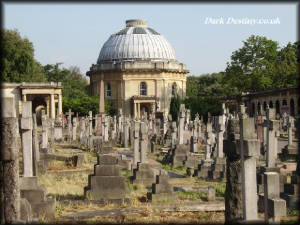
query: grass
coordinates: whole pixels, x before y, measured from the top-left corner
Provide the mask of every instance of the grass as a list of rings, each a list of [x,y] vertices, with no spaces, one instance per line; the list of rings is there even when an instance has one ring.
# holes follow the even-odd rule
[[[82,199],[84,194],[84,186],[88,186],[88,175],[86,174],[82,174],[78,173],[70,175],[63,175],[59,173],[52,173],[50,174],[45,174],[40,176],[40,184],[46,187],[47,194],[51,196],[55,196],[56,200],[73,199]]]
[[[206,200],[207,196],[207,194],[205,193],[201,193],[194,191],[188,191],[184,192],[180,191],[175,192],[178,194],[179,198],[185,200],[183,199],[187,199],[191,200],[191,199],[195,200],[199,199],[204,200]]]

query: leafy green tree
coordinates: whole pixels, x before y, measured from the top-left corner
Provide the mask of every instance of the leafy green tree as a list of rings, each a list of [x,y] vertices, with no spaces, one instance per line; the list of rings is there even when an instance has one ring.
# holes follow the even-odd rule
[[[180,104],[182,104],[182,101],[179,95],[175,95],[171,98],[170,107],[170,114],[172,115],[172,119],[173,121],[177,121],[180,107]]]
[[[29,41],[28,38],[22,38],[17,30],[3,30],[2,33],[2,81],[7,82],[42,82],[46,81],[41,65],[34,58],[34,50],[32,42]]]
[[[275,69],[278,53],[278,43],[274,41],[270,40],[265,37],[251,35],[247,40],[243,42],[244,46],[233,53],[231,57],[231,62],[227,63],[227,67],[225,71],[225,75],[223,81],[229,85],[234,87],[232,94],[236,94],[247,91],[256,91],[268,89],[272,88],[272,79],[274,75]]]
[[[289,43],[283,48],[279,51],[276,66],[276,72],[274,73],[273,82],[273,88],[280,88],[294,86],[299,85],[299,41],[293,44]]]

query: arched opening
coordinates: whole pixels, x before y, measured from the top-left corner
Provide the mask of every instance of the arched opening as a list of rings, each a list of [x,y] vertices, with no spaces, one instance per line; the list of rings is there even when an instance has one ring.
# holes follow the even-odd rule
[[[263,110],[266,111],[267,107],[267,104],[264,100],[263,106]]]
[[[111,84],[110,83],[106,83],[106,97],[111,97]]]
[[[172,85],[172,95],[176,95],[177,93],[177,84],[174,82]]]
[[[140,95],[143,96],[147,96],[147,87],[146,82],[141,82],[140,85]]]
[[[295,116],[295,108],[294,101],[292,98],[290,101],[290,114],[291,116]]]
[[[261,112],[261,106],[260,102],[258,102],[257,108],[257,112],[260,116]]]
[[[273,102],[271,100],[269,103],[269,108],[273,108]]]
[[[280,114],[280,105],[278,99],[275,104],[276,112],[276,114]]]

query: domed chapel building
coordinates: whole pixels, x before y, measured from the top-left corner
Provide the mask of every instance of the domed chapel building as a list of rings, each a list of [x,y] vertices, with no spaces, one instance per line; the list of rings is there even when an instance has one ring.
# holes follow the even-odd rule
[[[186,75],[189,71],[186,68],[185,64],[178,62],[176,59],[174,50],[168,41],[159,33],[147,26],[146,20],[127,20],[125,28],[110,36],[103,46],[98,57],[97,64],[93,64],[87,74],[90,78],[91,91],[92,95],[100,95],[100,103],[102,98],[110,99],[113,103],[113,107],[118,111],[120,108],[126,116],[130,116],[134,118],[140,118],[145,112],[150,113],[162,112],[166,117],[169,112],[171,98],[175,93],[185,99],[186,91]],[[100,105],[100,114],[104,107]]]

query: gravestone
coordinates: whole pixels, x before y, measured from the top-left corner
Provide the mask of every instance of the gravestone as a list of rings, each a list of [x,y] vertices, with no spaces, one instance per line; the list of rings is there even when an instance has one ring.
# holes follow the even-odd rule
[[[270,222],[270,218],[272,218],[272,222],[280,223],[280,217],[285,216],[286,216],[286,204],[285,200],[281,199],[280,200],[279,175],[277,172],[265,172],[264,175],[264,205],[265,223],[269,223]]]
[[[62,128],[62,123],[65,123],[63,122],[62,122],[60,118],[58,116],[55,118],[54,125],[54,140],[58,142],[60,142],[63,140],[62,136],[63,138],[62,132],[63,126]]]
[[[129,146],[129,118],[125,117],[124,116],[123,132],[123,146],[126,148],[130,147]]]
[[[247,118],[245,111],[245,108],[242,104],[240,107],[239,119],[240,123],[240,138],[237,142],[237,152],[241,155],[242,175],[242,189],[243,211],[243,220],[248,221],[258,221],[257,196],[256,168],[256,161],[259,156],[260,143],[257,139],[254,126],[254,118]]]
[[[70,108],[67,113],[66,112],[68,123],[68,141],[70,142],[72,139],[72,115],[74,115],[74,113],[73,111],[72,113]]]
[[[114,201],[118,201],[118,203],[123,203],[125,199],[125,195],[129,192],[126,186],[125,179],[120,173],[120,168],[118,164],[118,159],[113,156],[105,154],[100,154],[102,155],[98,155],[98,162],[96,166],[95,164],[94,170],[94,174],[89,175],[89,179],[88,185],[84,189],[84,194],[86,198],[90,198],[94,200]]]
[[[293,142],[293,136],[294,122],[294,118],[290,116],[288,116],[287,126],[288,132],[288,144],[283,148],[282,153],[282,157],[280,157],[284,160],[288,160],[292,159],[292,160],[296,161],[299,159],[298,156],[299,155],[298,152],[299,152],[298,145],[294,145]]]
[[[171,185],[168,181],[169,178],[167,172],[162,170],[160,170],[160,174],[158,175],[156,175],[156,179],[155,183],[152,184],[152,192],[148,192],[147,195],[148,200],[152,201],[153,203],[158,202],[174,201],[174,198],[175,200],[177,196],[173,193],[173,185]]]
[[[151,184],[155,182],[155,177],[156,175],[154,170],[151,165],[147,163],[143,163],[139,162],[137,165],[137,168],[133,170],[133,177],[132,182],[136,184],[153,185]]]

